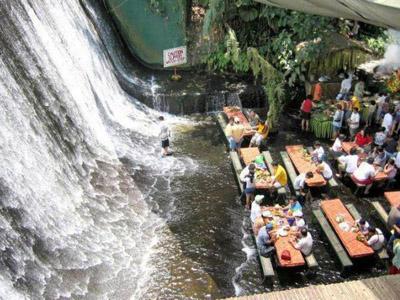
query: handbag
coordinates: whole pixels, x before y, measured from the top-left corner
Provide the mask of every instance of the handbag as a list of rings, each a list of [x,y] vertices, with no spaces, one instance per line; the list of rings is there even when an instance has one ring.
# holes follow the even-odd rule
[[[288,250],[284,250],[281,254],[281,259],[283,260],[290,261],[291,259],[291,255],[289,251]]]

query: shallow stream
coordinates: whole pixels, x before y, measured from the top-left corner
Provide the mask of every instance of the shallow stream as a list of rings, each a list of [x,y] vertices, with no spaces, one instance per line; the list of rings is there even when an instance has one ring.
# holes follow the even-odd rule
[[[203,121],[176,127],[173,145],[177,159],[182,155],[191,157],[197,166],[194,172],[189,171],[174,177],[168,186],[172,198],[166,198],[163,192],[164,187],[156,185],[152,197],[160,206],[159,214],[167,218],[168,231],[164,242],[158,246],[158,256],[153,258],[160,265],[159,272],[155,277],[158,282],[154,295],[158,295],[165,299],[208,298],[212,299],[237,295],[246,295],[263,292],[304,286],[312,284],[337,282],[382,274],[386,272],[384,266],[368,260],[361,261],[350,273],[341,274],[339,263],[325,237],[316,223],[309,223],[312,218],[311,209],[318,207],[318,199],[305,207],[305,216],[315,241],[315,256],[320,264],[315,273],[310,273],[305,270],[278,270],[277,275],[272,283],[263,283],[258,259],[255,250],[248,217],[239,200],[237,187],[224,143],[223,136],[215,122],[203,117]],[[287,127],[271,140],[270,149],[273,158],[278,159],[279,151],[283,150],[286,144],[312,144],[311,136],[297,132],[291,121]],[[339,197],[346,202],[355,202],[356,207],[375,223],[380,224],[370,205],[363,200],[356,200],[345,186],[335,192],[331,191],[331,197]],[[135,177],[135,182],[144,187],[149,183]],[[168,216],[162,213],[168,211]]]

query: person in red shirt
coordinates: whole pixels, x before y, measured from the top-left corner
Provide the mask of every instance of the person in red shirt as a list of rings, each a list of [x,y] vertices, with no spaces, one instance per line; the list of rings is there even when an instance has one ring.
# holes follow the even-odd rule
[[[313,103],[311,99],[313,97],[310,95],[309,94],[303,102],[302,102],[300,110],[301,112],[301,120],[302,118],[301,125],[302,131],[309,131],[309,123],[311,116],[311,112],[313,105]]]
[[[366,128],[361,130],[355,135],[355,139],[354,141],[359,147],[364,148],[370,146],[373,140],[372,136],[371,136],[369,128]]]

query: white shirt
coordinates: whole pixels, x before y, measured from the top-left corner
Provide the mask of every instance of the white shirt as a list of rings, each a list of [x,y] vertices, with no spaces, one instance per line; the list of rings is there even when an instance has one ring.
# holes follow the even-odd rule
[[[340,152],[342,149],[342,143],[339,138],[336,138],[336,139],[332,147],[332,150],[336,152]]]
[[[322,158],[324,154],[324,150],[322,146],[319,146],[321,147],[315,149],[315,150],[311,153],[319,159],[323,159]]]
[[[400,152],[398,152],[395,159],[395,163],[396,167],[400,169]]]
[[[352,113],[350,117],[350,120],[349,127],[355,129],[353,128],[358,128],[359,126],[360,116],[358,112],[357,113],[353,112]]]
[[[375,135],[374,139],[374,143],[377,145],[382,146],[384,143],[387,136],[386,135],[384,132],[377,132]]]
[[[245,178],[249,173],[249,166],[246,166],[241,172],[239,176],[241,182],[245,182]]]
[[[323,165],[324,169],[322,175],[325,179],[331,178],[333,175],[333,173],[330,167],[326,162],[322,162],[321,164]]]
[[[167,140],[169,138],[169,134],[170,134],[168,126],[163,122],[162,122],[160,126],[159,138],[163,141],[163,140]]]
[[[377,233],[372,236],[367,242],[370,247],[374,250],[376,251],[381,249],[384,243],[385,238],[381,230],[377,228],[376,229]]]
[[[364,225],[359,224],[360,219],[356,220],[355,222],[359,227],[362,234],[366,234],[368,232],[368,228],[371,226],[369,224],[366,220]]]
[[[252,181],[250,177],[245,177],[244,183],[245,182],[246,184],[246,188],[254,188],[256,187],[255,180],[255,176],[254,174]]]
[[[302,237],[295,245],[295,248],[301,251],[304,255],[308,255],[311,253],[313,244],[313,240],[311,235],[310,232],[308,232],[306,237]]]
[[[300,174],[296,177],[293,186],[294,184],[294,188],[295,190],[299,190],[303,188],[304,188],[306,177],[306,173],[302,173]]]
[[[352,80],[351,75],[349,78],[345,79],[341,82],[341,88],[340,92],[342,93],[346,93],[350,91],[352,84]]]
[[[386,98],[385,96],[380,96],[382,97],[378,97],[376,101],[376,103],[378,107],[382,107],[383,103],[385,102]]]
[[[256,218],[261,216],[261,208],[259,204],[254,201],[253,201],[251,205],[251,213],[250,217],[253,224]]]
[[[346,165],[346,171],[347,173],[351,174],[357,169],[358,165],[358,159],[359,159],[358,155],[348,155],[346,156],[340,156],[338,159],[340,162]]]
[[[382,122],[382,127],[385,127],[387,132],[392,126],[393,121],[393,117],[390,113],[386,113],[384,116],[384,118]]]
[[[362,162],[359,167],[355,170],[353,174],[356,179],[360,181],[363,181],[375,176],[375,171],[374,167],[366,162]]]
[[[295,220],[294,225],[299,229],[304,228],[306,226],[305,221],[303,218],[295,218]]]

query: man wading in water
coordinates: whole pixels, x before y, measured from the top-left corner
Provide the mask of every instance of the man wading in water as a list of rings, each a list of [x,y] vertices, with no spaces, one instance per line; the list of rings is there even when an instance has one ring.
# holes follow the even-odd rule
[[[170,155],[173,153],[168,151],[169,145],[170,130],[169,129],[167,125],[164,121],[164,117],[159,115],[160,127],[159,137],[161,141],[162,153],[162,157],[164,157],[168,155]]]

